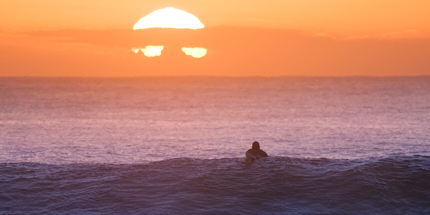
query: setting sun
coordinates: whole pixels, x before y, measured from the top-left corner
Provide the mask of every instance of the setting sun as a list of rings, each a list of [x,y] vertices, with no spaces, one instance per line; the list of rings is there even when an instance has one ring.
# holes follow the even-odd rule
[[[207,53],[207,49],[198,47],[191,48],[189,47],[182,47],[182,50],[186,55],[191,56],[195,58],[199,58],[204,57]]]
[[[200,22],[198,18],[191,14],[181,10],[176,9],[172,7],[168,7],[163,9],[157,10],[142,18],[134,25],[133,29],[135,30],[139,29],[156,28],[168,28],[189,29],[199,29],[204,28],[204,25]]]
[[[153,57],[160,56],[162,51],[164,48],[164,46],[147,46],[144,48],[140,49],[144,54],[145,56],[149,57]],[[137,53],[136,51],[135,53]]]

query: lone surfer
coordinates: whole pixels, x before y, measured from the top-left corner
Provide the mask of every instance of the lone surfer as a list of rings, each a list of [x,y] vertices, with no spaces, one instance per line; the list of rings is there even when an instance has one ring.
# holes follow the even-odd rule
[[[266,157],[268,156],[267,153],[260,149],[260,144],[256,141],[254,141],[252,145],[252,149],[249,149],[246,153],[246,163],[250,163],[262,157]]]

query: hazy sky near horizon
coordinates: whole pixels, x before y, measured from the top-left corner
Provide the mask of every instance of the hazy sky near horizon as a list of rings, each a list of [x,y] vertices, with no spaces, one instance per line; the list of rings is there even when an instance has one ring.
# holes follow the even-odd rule
[[[376,76],[399,75],[430,75],[430,1],[426,0],[269,0],[146,0],[87,0],[83,1],[69,0],[0,0],[0,76],[134,76],[157,75],[207,75],[224,76],[273,75],[334,76],[365,75]],[[155,10],[167,7],[173,7],[189,12],[198,18],[207,28],[189,33],[181,31],[131,31],[133,25],[141,18]],[[207,55],[200,59],[184,58],[180,51],[183,46],[194,46],[207,48]],[[161,57],[147,58],[141,53],[136,54],[130,51],[152,45],[166,46]]]

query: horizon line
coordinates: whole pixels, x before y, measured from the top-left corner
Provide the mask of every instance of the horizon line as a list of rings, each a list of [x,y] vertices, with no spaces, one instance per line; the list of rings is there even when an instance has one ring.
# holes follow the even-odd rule
[[[426,77],[430,77],[430,75],[385,75],[387,76],[382,75],[378,75],[373,76],[369,75],[354,75],[334,76],[314,75],[310,76],[302,75],[292,75],[270,76],[226,76],[204,75],[161,75],[157,76],[153,75],[154,76],[0,76],[0,78],[97,78],[104,79],[127,78],[190,78],[194,77],[217,78],[409,78]]]

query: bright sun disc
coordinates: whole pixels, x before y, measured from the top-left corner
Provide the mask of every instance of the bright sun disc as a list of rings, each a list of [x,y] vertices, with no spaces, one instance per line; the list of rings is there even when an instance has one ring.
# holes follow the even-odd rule
[[[190,48],[192,47],[182,47],[182,50],[186,55],[191,56],[195,58],[200,58],[206,55],[207,53],[207,49],[198,47]]]
[[[164,48],[164,46],[146,46],[146,47],[141,49],[141,50],[144,54],[145,56],[149,57],[153,57],[160,56],[162,52],[162,51]]]
[[[133,30],[141,29],[154,28],[169,28],[190,29],[199,29],[204,28],[204,25],[200,22],[198,18],[191,14],[181,10],[176,9],[172,7],[168,7],[163,9],[157,10],[149,14],[141,19],[134,25]]]

